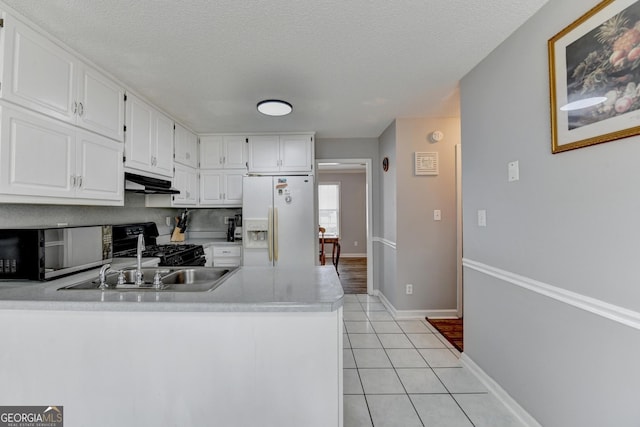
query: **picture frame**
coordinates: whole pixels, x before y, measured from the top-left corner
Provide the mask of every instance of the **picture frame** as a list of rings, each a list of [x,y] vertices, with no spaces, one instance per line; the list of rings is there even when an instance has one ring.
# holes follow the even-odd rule
[[[548,42],[552,147],[553,154],[628,137],[640,134],[640,0],[604,0],[554,36]]]

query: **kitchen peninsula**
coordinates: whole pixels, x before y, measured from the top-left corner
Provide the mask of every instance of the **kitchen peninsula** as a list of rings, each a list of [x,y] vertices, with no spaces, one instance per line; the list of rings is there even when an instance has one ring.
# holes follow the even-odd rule
[[[0,401],[4,405],[36,404],[63,406],[67,425],[118,426],[156,425],[301,426],[342,426],[342,289],[334,268],[327,267],[277,268],[243,267],[235,271],[214,292],[127,292],[91,290],[61,291],[57,289],[97,273],[87,272],[50,282],[0,289],[0,384]]]

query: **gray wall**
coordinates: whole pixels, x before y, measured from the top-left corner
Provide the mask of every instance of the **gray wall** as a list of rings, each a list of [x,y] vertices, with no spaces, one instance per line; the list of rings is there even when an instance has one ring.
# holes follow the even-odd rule
[[[636,196],[640,173],[640,137],[634,137],[554,155],[551,154],[548,81],[547,40],[599,2],[595,0],[551,1],[461,81],[464,238],[464,259],[481,263],[491,271],[514,273],[550,286],[556,292],[568,294],[568,302],[589,296],[595,305],[611,303],[629,311],[629,317],[640,318],[640,291],[637,274],[640,199]],[[638,425],[640,410],[637,401],[640,379],[637,357],[640,352],[640,330],[512,284],[504,275],[483,273],[468,263],[465,269],[465,353],[496,381],[544,426]],[[507,162],[519,160],[521,181],[507,183]],[[487,228],[477,227],[477,209],[487,210]]]
[[[364,172],[354,173],[340,173],[328,171],[318,171],[318,183],[329,182],[340,182],[340,210],[341,256],[346,256],[355,255],[366,256],[366,175]],[[332,248],[330,244],[326,249]],[[357,247],[354,242],[358,242]]]
[[[456,180],[455,145],[460,143],[460,120],[456,118],[424,118],[420,119],[398,119],[384,131],[380,138],[380,158],[389,157],[389,171],[381,174],[381,185],[374,193],[379,198],[378,221],[382,228],[377,236],[374,248],[377,275],[376,286],[397,310],[456,310],[457,283],[456,254],[457,231],[456,226]],[[438,152],[439,158],[439,174],[435,176],[415,176],[414,171],[414,152]],[[445,138],[437,143],[429,142],[428,137],[435,129],[445,133]],[[442,215],[441,221],[433,221],[433,212],[436,208],[440,210]],[[406,295],[406,284],[413,284],[413,294]]]
[[[387,172],[383,172],[379,162],[377,169],[381,171],[380,186],[374,188],[374,199],[378,198],[377,209],[374,204],[374,211],[378,218],[379,229],[374,228],[374,259],[376,263],[374,267],[374,288],[378,289],[393,306],[397,308],[397,284],[396,269],[397,263],[396,240],[396,215],[397,209],[396,190],[397,174],[396,151],[396,120],[387,127],[379,138],[380,162],[387,156],[389,160],[389,168]]]
[[[397,308],[413,310],[431,310],[456,309],[456,280],[457,276],[456,243],[456,208],[455,145],[460,142],[460,120],[456,118],[432,118],[428,119],[396,119],[396,169],[397,181],[396,188],[397,210]],[[439,157],[439,174],[435,176],[414,176],[414,152],[437,152]],[[444,139],[436,143],[428,142],[428,135],[435,130],[444,132]],[[434,221],[433,212],[436,208],[441,211],[441,221]],[[405,284],[413,284],[413,295],[406,295]]]

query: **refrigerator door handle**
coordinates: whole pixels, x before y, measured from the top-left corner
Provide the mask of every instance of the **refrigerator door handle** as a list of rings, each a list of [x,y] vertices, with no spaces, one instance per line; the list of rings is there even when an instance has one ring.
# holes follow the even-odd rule
[[[278,231],[279,226],[278,219],[278,207],[274,208],[274,239],[273,237],[274,243],[274,260],[278,262],[278,235],[279,229]]]
[[[268,210],[268,220],[267,235],[268,251],[269,261],[272,262],[273,260],[273,248],[272,244],[273,228],[273,208],[270,207]]]

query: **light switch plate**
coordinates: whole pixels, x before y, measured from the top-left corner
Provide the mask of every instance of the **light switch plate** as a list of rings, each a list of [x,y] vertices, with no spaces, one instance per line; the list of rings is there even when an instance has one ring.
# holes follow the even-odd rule
[[[486,214],[486,210],[478,210],[477,212],[478,226],[482,227],[486,227],[487,223],[485,222],[487,221]]]
[[[441,210],[434,210],[433,213],[433,217],[434,221],[440,221],[441,219]]]
[[[509,182],[518,181],[519,179],[519,162],[517,161],[513,161],[509,163],[508,164],[508,180]]]

